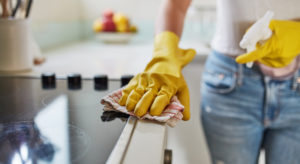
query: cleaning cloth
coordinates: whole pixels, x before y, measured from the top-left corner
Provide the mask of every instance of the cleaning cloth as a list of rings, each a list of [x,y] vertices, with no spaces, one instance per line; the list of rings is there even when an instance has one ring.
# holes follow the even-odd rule
[[[183,116],[182,112],[184,109],[184,107],[180,102],[177,97],[178,96],[173,96],[170,102],[166,107],[160,116],[152,116],[148,113],[141,117],[137,117],[140,119],[144,119],[155,120],[160,122],[164,122],[171,127],[174,127],[178,121],[182,120]],[[126,107],[119,104],[119,101],[122,95],[122,89],[119,89],[109,94],[101,99],[101,104],[105,105],[104,106],[104,111],[117,111],[128,114],[132,116],[136,116],[135,115],[133,111],[127,111]]]

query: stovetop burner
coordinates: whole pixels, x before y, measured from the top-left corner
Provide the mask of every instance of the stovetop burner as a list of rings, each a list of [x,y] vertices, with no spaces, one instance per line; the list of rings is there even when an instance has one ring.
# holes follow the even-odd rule
[[[0,77],[0,163],[104,163],[106,161],[121,133],[128,116],[112,112],[107,112],[103,113],[100,103],[100,98],[116,89],[120,88],[121,84],[120,80],[102,80],[103,76],[97,76],[97,80],[77,79],[78,75],[74,75],[71,79],[54,79],[55,85],[53,85],[53,79],[26,78],[16,77]],[[108,84],[95,84],[95,81],[102,83],[106,81]],[[114,119],[118,117],[123,119]]]

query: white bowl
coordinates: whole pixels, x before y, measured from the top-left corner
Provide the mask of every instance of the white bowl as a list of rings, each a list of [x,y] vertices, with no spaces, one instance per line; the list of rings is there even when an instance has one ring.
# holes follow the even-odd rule
[[[132,39],[134,35],[137,35],[134,33],[125,33],[109,32],[100,32],[95,34],[96,39],[101,41],[105,43],[127,43]]]

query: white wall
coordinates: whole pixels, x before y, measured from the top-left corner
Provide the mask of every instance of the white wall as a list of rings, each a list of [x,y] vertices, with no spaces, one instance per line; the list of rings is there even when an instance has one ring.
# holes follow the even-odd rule
[[[120,11],[137,20],[154,20],[157,14],[159,6],[162,0],[80,0],[82,5],[83,11],[82,19],[93,19],[100,16],[102,11],[105,9],[109,8],[116,11]],[[215,0],[193,0],[191,5],[198,6],[215,6]]]
[[[159,6],[162,0],[39,0],[34,2],[30,17],[31,19],[34,35],[39,45],[44,49],[59,46],[63,44],[93,36],[92,28],[91,28],[93,20],[101,16],[103,10],[109,8],[115,11],[122,12],[128,15],[133,23],[139,27],[140,31],[139,35],[147,39],[153,36],[154,21],[158,12]],[[193,6],[215,6],[215,0],[194,0],[192,3]],[[186,31],[192,31],[187,26]]]
[[[153,20],[158,10],[158,6],[159,6],[161,0],[109,0],[80,0],[82,5],[83,11],[82,19],[93,19],[97,17],[101,16],[102,11],[108,8],[117,11],[125,13],[131,18],[141,20]]]
[[[120,11],[135,19],[140,20],[151,20],[155,19],[156,14],[158,10],[160,4],[162,0],[49,0],[39,0],[34,2],[33,7],[31,13],[31,19],[33,23],[48,22],[60,22],[82,20],[93,19],[100,16],[103,10],[108,8],[112,9],[116,11]],[[215,6],[215,0],[193,0],[191,5],[202,6]]]
[[[79,5],[79,0],[38,0],[34,1],[30,15],[31,22],[33,34],[39,45],[43,49],[59,46],[66,43],[76,40],[80,39],[80,34],[79,32],[81,27],[79,21],[81,13],[81,8]]]
[[[61,21],[74,21],[79,19],[81,7],[79,5],[79,0],[36,0],[38,1],[34,1],[33,6],[31,13],[31,18],[33,22],[43,22],[56,21],[54,22]]]
[[[208,6],[209,7],[217,5],[216,4],[216,0],[193,0],[192,3],[192,5],[201,6]]]

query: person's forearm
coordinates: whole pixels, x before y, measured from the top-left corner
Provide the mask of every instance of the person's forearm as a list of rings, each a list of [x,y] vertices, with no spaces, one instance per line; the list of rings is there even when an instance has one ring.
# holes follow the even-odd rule
[[[191,0],[163,0],[162,4],[159,11],[158,17],[156,21],[156,34],[160,33],[164,31],[169,31],[173,32],[179,36],[180,37],[181,35],[184,23],[185,16],[188,8],[190,4]]]

